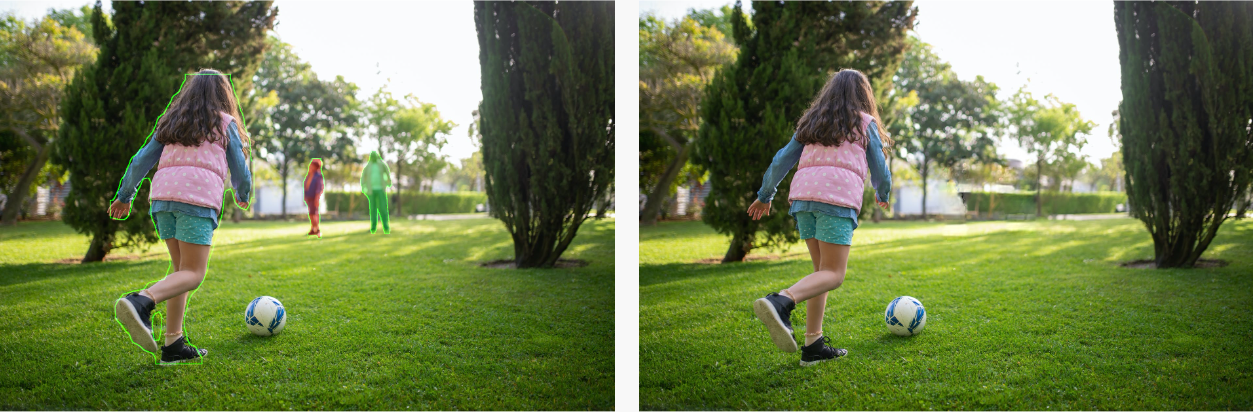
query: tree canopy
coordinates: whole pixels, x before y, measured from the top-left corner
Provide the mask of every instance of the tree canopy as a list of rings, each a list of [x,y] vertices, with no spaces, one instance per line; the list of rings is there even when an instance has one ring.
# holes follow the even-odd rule
[[[95,62],[81,69],[67,88],[61,108],[63,122],[52,150],[51,161],[68,168],[72,189],[66,199],[63,220],[78,231],[93,237],[83,262],[100,262],[115,245],[117,231],[122,231],[124,236],[119,246],[140,246],[157,241],[146,202],[133,202],[130,218],[124,221],[112,220],[106,213],[130,159],[144,143],[186,74],[208,67],[231,74],[236,91],[248,88],[267,46],[266,35],[273,27],[277,12],[269,2],[115,2],[111,24],[106,18],[98,1],[94,7],[91,22],[95,43],[101,48]],[[138,192],[138,197],[147,198],[147,186]]]
[[[762,172],[769,166],[774,153],[788,142],[795,129],[795,123],[831,74],[845,67],[860,70],[868,76],[882,113],[892,86],[892,81],[907,48],[907,31],[913,28],[917,11],[911,2],[758,2],[754,3],[751,25],[742,13],[732,12],[732,32],[740,51],[735,61],[717,72],[706,90],[701,108],[702,124],[693,152],[693,162],[708,169],[712,187],[701,218],[720,233],[732,236],[724,262],[741,261],[752,248],[794,242],[798,240],[791,217],[786,213],[775,213],[755,222],[745,213],[760,186]],[[776,198],[787,199],[789,178],[781,183]],[[741,6],[738,1],[732,9],[739,10]]]

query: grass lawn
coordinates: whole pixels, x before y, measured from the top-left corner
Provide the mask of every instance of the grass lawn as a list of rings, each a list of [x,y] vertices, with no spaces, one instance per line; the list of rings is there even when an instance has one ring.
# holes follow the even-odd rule
[[[24,224],[0,232],[0,410],[26,409],[263,410],[379,409],[383,410],[454,409],[610,409],[614,406],[613,220],[587,222],[563,257],[590,261],[587,267],[550,270],[481,269],[477,263],[512,257],[512,243],[502,224],[493,218],[455,221],[392,221],[392,234],[368,234],[368,222],[322,222],[324,239],[306,239],[308,224],[276,222],[223,223],[215,237],[207,278],[190,300],[185,330],[193,343],[210,351],[202,365],[154,366],[154,358],[132,343],[113,315],[113,299],[164,275],[169,263],[162,243],[139,253],[137,259],[82,265],[55,262],[83,255],[89,240],[58,222]],[[251,336],[242,320],[246,304],[258,295],[273,295],[285,305],[289,319],[282,334],[266,338]]]
[[[846,281],[829,298],[823,328],[834,344],[850,351],[849,357],[809,367],[798,366],[799,353],[787,354],[776,349],[750,307],[754,299],[788,286],[813,270],[803,243],[777,253],[781,259],[722,265],[693,263],[702,259],[722,256],[728,241],[699,222],[667,223],[640,231],[640,404],[642,409],[999,410],[1182,410],[1253,409],[1253,239],[1253,220],[1227,221],[1203,257],[1230,261],[1230,266],[1210,269],[1160,270],[1121,268],[1120,262],[1152,257],[1152,242],[1139,220],[1118,219],[1097,221],[990,222],[958,224],[891,222],[876,224],[865,221],[855,236]],[[912,295],[924,304],[929,314],[924,332],[908,339],[889,334],[882,315],[892,297]],[[803,331],[806,313],[802,304],[793,314],[793,323]]]

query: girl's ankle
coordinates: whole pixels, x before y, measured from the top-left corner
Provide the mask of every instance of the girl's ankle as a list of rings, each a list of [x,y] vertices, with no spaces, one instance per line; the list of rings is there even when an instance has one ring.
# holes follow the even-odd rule
[[[805,346],[808,346],[818,341],[823,337],[823,332],[813,333],[805,332]]]
[[[165,333],[165,346],[168,346],[177,341],[183,336],[182,332],[176,333]]]

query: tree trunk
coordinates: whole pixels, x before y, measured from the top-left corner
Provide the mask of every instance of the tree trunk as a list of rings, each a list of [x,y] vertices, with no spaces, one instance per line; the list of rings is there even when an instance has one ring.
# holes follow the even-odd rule
[[[924,156],[923,162],[920,168],[922,193],[922,219],[927,220],[927,210],[926,206],[927,196],[927,179],[929,170],[928,163],[929,165],[928,159]]]
[[[48,159],[50,144],[41,144],[29,139],[28,142],[36,148],[37,152],[35,160],[29,165],[20,178],[18,184],[8,198],[7,203],[2,213],[0,213],[0,224],[8,226],[17,224],[18,213],[27,196],[30,187]]]
[[[92,239],[88,250],[80,263],[90,263],[103,261],[104,257],[109,253],[112,248],[112,235],[95,234]],[[107,231],[107,233],[114,233],[114,231]]]
[[[742,262],[753,246],[753,240],[752,235],[743,235],[735,234],[721,263]]]
[[[403,162],[399,157],[397,163],[396,186],[396,206],[392,211],[394,216],[404,216],[403,207],[403,201],[402,180],[404,175],[403,172]]]
[[[644,226],[651,226],[656,225],[658,216],[662,205],[667,196],[669,187],[673,181],[687,162],[692,145],[690,142],[680,149],[672,161],[667,167],[656,186],[651,190],[646,201],[644,210],[641,213],[640,219],[640,224]]]
[[[1036,193],[1035,200],[1037,204],[1037,218],[1042,217],[1042,200],[1041,196],[1042,180],[1042,170],[1044,158],[1042,153],[1038,158],[1037,165],[1037,170]]]
[[[280,167],[281,180],[280,185],[282,189],[281,214],[281,218],[285,219],[287,218],[286,209],[288,190],[287,186],[288,168],[288,162],[285,158]]]
[[[995,208],[995,196],[996,196],[995,192],[993,192],[989,194],[989,208],[988,219],[991,219],[993,215]]]
[[[596,208],[595,219],[600,220],[606,217],[608,208],[610,204],[609,195],[610,191],[607,191],[601,199],[597,201]]]

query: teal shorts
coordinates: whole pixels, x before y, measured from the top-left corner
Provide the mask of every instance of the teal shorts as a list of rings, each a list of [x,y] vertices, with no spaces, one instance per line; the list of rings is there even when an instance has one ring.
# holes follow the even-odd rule
[[[191,216],[176,211],[171,212],[157,212],[153,215],[159,236],[162,240],[173,238],[184,242],[201,245],[211,245],[214,229],[212,220],[208,218]]]
[[[802,240],[814,238],[827,243],[842,245],[851,245],[854,228],[852,219],[837,217],[818,212],[797,212],[794,216],[796,220],[799,233]]]

